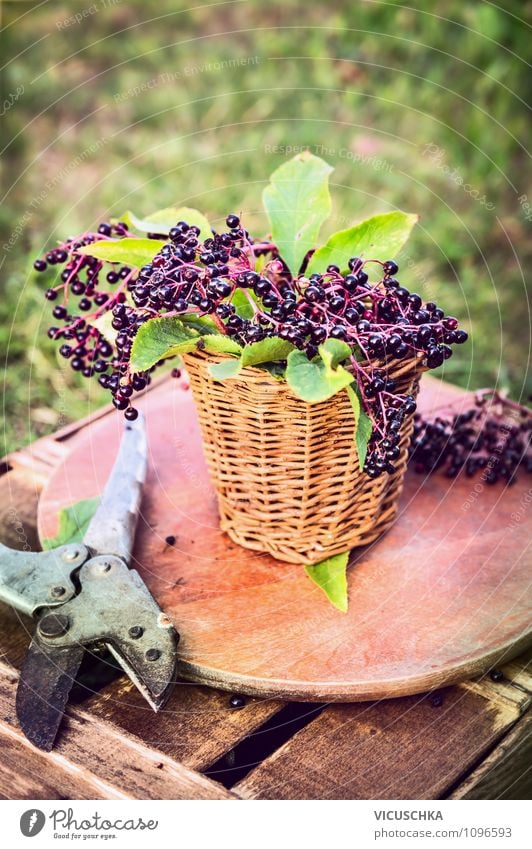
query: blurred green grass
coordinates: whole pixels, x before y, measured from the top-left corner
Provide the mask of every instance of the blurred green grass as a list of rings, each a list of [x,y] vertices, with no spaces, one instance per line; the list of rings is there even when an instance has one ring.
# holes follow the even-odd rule
[[[189,9],[168,0],[159,0],[156,9],[142,2],[7,3],[4,8],[3,54],[8,62],[2,76],[4,200],[0,208],[3,252],[0,307],[0,343],[4,369],[3,448],[7,451],[90,411],[108,399],[92,381],[82,381],[57,360],[55,346],[46,338],[49,310],[42,297],[43,283],[31,272],[32,259],[58,239],[131,207],[141,215],[174,203],[198,206],[216,223],[230,211],[244,211],[251,230],[259,235],[267,228],[259,199],[265,180],[285,156],[280,146],[307,147],[334,165],[331,232],[372,213],[398,208],[420,213],[420,226],[400,258],[403,283],[462,319],[472,338],[445,366],[445,377],[469,388],[497,384],[522,400],[532,389],[526,382],[531,322],[524,275],[531,261],[530,225],[518,197],[532,198],[528,152],[530,27],[524,20],[531,3],[507,2],[503,11],[491,4],[436,0],[418,10],[399,3],[339,1],[329,8],[317,3],[288,2],[270,6],[242,0]]]

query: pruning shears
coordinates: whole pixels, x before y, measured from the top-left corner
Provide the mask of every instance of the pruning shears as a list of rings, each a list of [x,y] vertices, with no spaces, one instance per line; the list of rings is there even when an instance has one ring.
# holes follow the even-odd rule
[[[126,424],[119,451],[99,505],[80,544],[69,544],[39,553],[17,551],[0,544],[0,599],[36,621],[36,629],[22,666],[16,697],[16,711],[23,732],[34,745],[46,751],[52,749],[69,696],[85,652],[105,648],[111,653],[156,712],[164,705],[175,682],[178,635],[173,625],[160,608],[137,571],[129,568],[147,465],[147,444],[143,417]]]

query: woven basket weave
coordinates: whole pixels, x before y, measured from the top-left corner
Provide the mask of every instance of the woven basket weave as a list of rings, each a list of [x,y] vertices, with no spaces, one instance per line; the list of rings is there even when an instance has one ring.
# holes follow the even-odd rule
[[[244,547],[268,553],[281,560],[301,564],[316,563],[328,557],[371,542],[390,527],[394,520],[407,462],[408,447],[413,425],[413,416],[405,417],[400,434],[401,452],[394,475],[384,474],[374,480],[361,472],[353,438],[354,424],[352,408],[345,391],[325,402],[309,404],[295,397],[285,382],[278,381],[263,369],[245,367],[238,378],[220,382],[210,376],[208,365],[225,357],[195,353],[183,356],[197,408],[208,466],[217,494],[222,529],[236,542]],[[381,364],[396,382],[398,393],[417,395],[422,368],[420,359]]]

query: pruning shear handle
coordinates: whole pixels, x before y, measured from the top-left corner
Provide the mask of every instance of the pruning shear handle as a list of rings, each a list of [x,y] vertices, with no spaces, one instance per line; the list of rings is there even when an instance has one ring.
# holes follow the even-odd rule
[[[37,620],[37,627],[22,667],[17,695],[17,715],[26,736],[38,747],[49,751],[52,747],[77,673],[86,649],[104,646],[116,659],[156,712],[167,700],[176,676],[176,650],[179,637],[173,625],[160,608],[137,571],[129,568],[147,463],[147,452],[144,422],[140,417],[134,424],[127,424],[118,455],[98,508],[89,525],[82,544],[71,544],[40,553],[14,551],[0,544],[0,599]]]

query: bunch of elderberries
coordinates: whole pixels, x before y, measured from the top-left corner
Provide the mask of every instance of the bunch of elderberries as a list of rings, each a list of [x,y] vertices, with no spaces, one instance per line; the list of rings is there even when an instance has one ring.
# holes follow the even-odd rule
[[[478,391],[471,407],[456,414],[436,415],[427,420],[417,413],[410,451],[412,466],[417,473],[424,474],[439,470],[449,477],[456,477],[461,470],[470,477],[480,472],[487,484],[492,485],[501,480],[511,485],[517,480],[518,469],[532,474],[532,411],[512,401],[493,390]]]
[[[274,243],[253,240],[234,213],[226,218],[227,230],[201,241],[199,228],[181,220],[170,230],[168,240],[148,264],[138,269],[114,264],[110,266],[78,250],[102,239],[129,236],[127,225],[102,223],[96,232],[70,239],[34,263],[39,272],[51,264],[64,264],[60,284],[46,292],[47,299],[62,302],[53,306],[53,316],[59,323],[49,329],[49,335],[61,343],[60,354],[68,359],[72,368],[87,377],[97,375],[100,384],[111,391],[114,405],[132,420],[138,414],[131,404],[132,396],[150,381],[150,372],[131,372],[130,363],[131,345],[140,326],[152,318],[163,316],[208,316],[218,333],[226,334],[243,346],[270,337],[280,337],[306,353],[310,361],[318,354],[318,347],[328,339],[343,340],[352,352],[347,364],[357,381],[364,410],[373,424],[364,471],[372,477],[395,471],[394,462],[399,456],[400,431],[404,418],[415,411],[414,397],[398,394],[395,381],[387,376],[389,363],[413,358],[422,359],[428,368],[436,368],[452,355],[452,345],[465,342],[468,334],[434,302],[423,303],[420,294],[410,292],[397,280],[397,262],[351,257],[346,273],[333,263],[323,272],[306,274],[308,255],[297,276],[290,273]],[[113,343],[104,337],[97,321],[109,311],[116,336]],[[71,301],[79,296],[76,310]]]

